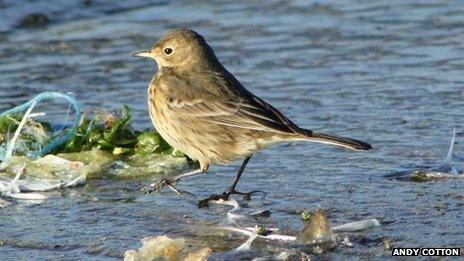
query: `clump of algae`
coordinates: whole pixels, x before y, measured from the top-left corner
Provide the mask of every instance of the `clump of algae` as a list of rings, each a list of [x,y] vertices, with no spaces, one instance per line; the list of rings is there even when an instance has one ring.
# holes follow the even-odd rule
[[[41,158],[31,157],[44,146],[53,140],[58,127],[54,129],[51,123],[38,121],[33,118],[27,118],[27,122],[21,132],[19,137],[15,143],[14,155],[3,164],[4,168],[0,174],[0,180],[6,183],[14,176],[19,166],[24,167],[24,174],[21,178],[24,188],[36,188],[42,190],[49,188],[56,188],[58,184],[71,184],[75,185],[83,183],[68,182],[80,177],[89,178],[130,178],[159,173],[168,173],[183,170],[187,165],[187,159],[184,154],[170,147],[155,130],[136,131],[131,125],[131,110],[125,105],[119,112],[114,114],[102,111],[92,114],[88,113],[84,114],[75,134],[63,144],[55,148],[52,153]],[[15,114],[0,116],[0,152],[9,145],[8,143],[24,115]],[[46,180],[46,183],[40,182]]]

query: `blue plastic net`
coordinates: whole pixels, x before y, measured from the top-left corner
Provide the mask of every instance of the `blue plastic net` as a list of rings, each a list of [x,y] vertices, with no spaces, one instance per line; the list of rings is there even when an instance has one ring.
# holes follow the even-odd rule
[[[50,142],[37,151],[30,152],[30,156],[42,156],[47,154],[66,142],[75,135],[81,119],[81,105],[72,95],[56,92],[44,92],[39,94],[27,102],[21,105],[17,106],[2,113],[0,115],[9,115],[19,113],[23,113],[29,109],[32,105],[37,104],[44,101],[51,100],[58,100],[63,99],[69,102],[74,110],[74,120],[71,126],[63,130],[56,134]],[[4,161],[6,151],[2,146],[0,149],[0,161]]]

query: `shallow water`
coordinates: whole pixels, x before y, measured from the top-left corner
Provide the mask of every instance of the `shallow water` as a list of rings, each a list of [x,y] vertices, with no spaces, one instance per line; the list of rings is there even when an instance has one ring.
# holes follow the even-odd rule
[[[319,205],[326,211],[331,222],[337,224],[372,217],[385,222],[381,228],[349,236],[355,245],[351,248],[340,247],[321,256],[332,258],[361,256],[368,257],[390,256],[381,243],[383,239],[390,239],[393,246],[464,246],[462,209],[464,205],[464,180],[456,179],[425,183],[402,182],[385,178],[384,174],[433,165],[445,156],[453,126],[457,129],[454,166],[463,170],[464,159],[461,141],[463,134],[464,81],[462,75],[464,67],[464,5],[459,1],[323,1],[267,1],[264,5],[254,1],[226,1],[223,5],[209,1],[130,1],[131,5],[94,1],[60,1],[56,2],[2,1],[0,8],[0,111],[26,100],[36,93],[47,90],[73,92],[86,108],[118,109],[123,102],[134,109],[135,124],[139,129],[151,127],[145,103],[146,86],[156,68],[151,61],[131,57],[131,52],[147,48],[168,30],[180,26],[192,28],[204,35],[223,63],[249,89],[274,105],[303,127],[365,140],[373,144],[376,150],[366,153],[356,153],[309,143],[284,144],[255,155],[239,185],[240,190],[262,189],[269,193],[265,200],[253,199],[249,208],[267,207],[272,211],[272,217],[266,223],[294,232],[302,228],[299,218],[301,210]],[[121,257],[125,250],[140,247],[141,237],[165,234],[175,237],[187,237],[200,246],[209,245],[216,251],[226,251],[243,243],[246,239],[206,232],[198,226],[216,225],[223,220],[228,208],[197,209],[195,199],[177,195],[167,190],[160,194],[142,195],[138,189],[152,180],[95,180],[83,187],[50,193],[51,198],[41,204],[20,203],[0,210],[0,255],[2,259],[25,258],[99,259]],[[180,186],[202,197],[226,189],[238,166],[215,166],[205,175],[180,182]],[[44,12],[50,20],[44,27],[28,28],[19,26],[21,19],[32,12]],[[257,246],[267,246],[262,241]]]

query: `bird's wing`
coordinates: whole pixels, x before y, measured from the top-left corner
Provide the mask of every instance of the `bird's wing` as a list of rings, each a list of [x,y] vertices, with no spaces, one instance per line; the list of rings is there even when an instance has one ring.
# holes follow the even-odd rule
[[[289,132],[282,124],[281,124],[261,113],[253,107],[249,107],[245,104],[237,103],[234,101],[211,99],[199,99],[191,101],[184,101],[172,99],[169,104],[170,109],[176,113],[176,115],[184,115],[189,117],[201,119],[213,123],[248,129],[267,131]]]
[[[184,82],[176,80],[176,90],[168,102],[169,108],[178,115],[183,115],[188,117],[197,118],[214,123],[236,127],[264,131],[287,133],[294,133],[306,135],[310,135],[310,131],[301,129],[276,109],[266,102],[258,97],[243,89],[244,92],[237,95],[220,96],[207,92],[203,89],[194,91],[192,86],[178,86]]]

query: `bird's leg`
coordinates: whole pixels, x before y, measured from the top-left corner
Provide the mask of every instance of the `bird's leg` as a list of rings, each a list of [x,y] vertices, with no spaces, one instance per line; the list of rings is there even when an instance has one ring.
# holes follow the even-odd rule
[[[174,184],[175,183],[180,180],[184,178],[192,176],[206,172],[208,168],[202,167],[201,168],[187,173],[181,174],[177,176],[170,178],[165,178],[158,182],[156,182],[142,188],[142,191],[147,194],[157,191],[163,190],[162,189],[166,186],[167,186],[172,190],[178,194],[189,194],[195,196],[195,195],[189,192],[181,190],[175,187]]]
[[[232,184],[226,191],[219,195],[215,194],[212,195],[208,198],[202,200],[198,202],[199,207],[202,207],[207,206],[209,201],[212,200],[220,200],[218,199],[228,200],[229,196],[232,194],[236,194],[243,195],[246,200],[250,200],[252,194],[258,193],[262,193],[265,197],[266,193],[266,192],[260,190],[256,190],[248,192],[240,192],[235,190],[240,178],[244,171],[252,155],[250,155],[244,160]]]
[[[222,195],[226,200],[230,194],[238,194],[243,195],[246,200],[250,199],[252,194],[259,193],[263,193],[264,195],[267,194],[263,191],[257,190],[249,192],[240,192],[235,190],[240,178],[244,171],[252,155],[249,155],[243,162],[232,184],[226,191],[222,193]]]

